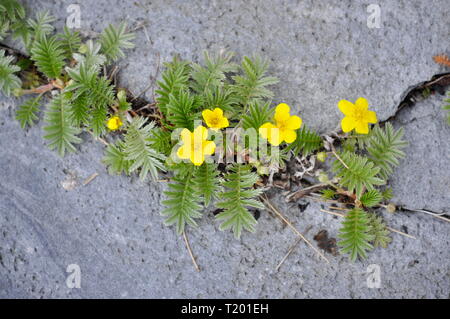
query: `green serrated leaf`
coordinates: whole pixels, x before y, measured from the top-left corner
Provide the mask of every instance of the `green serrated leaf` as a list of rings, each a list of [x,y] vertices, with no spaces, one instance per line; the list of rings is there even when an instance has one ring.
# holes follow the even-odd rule
[[[383,198],[381,194],[378,190],[374,189],[373,189],[364,193],[359,200],[360,200],[363,205],[367,207],[373,207],[379,204]]]
[[[195,169],[193,165],[188,164],[184,165],[183,174],[174,176],[172,180],[168,185],[169,190],[164,192],[167,199],[162,202],[167,208],[163,210],[161,214],[166,217],[165,224],[169,226],[175,224],[178,234],[182,234],[186,224],[196,227],[197,225],[195,219],[202,217],[201,211],[202,207],[200,204],[201,198],[196,189],[195,184],[193,181]]]
[[[347,213],[343,222],[342,227],[339,232],[339,239],[338,244],[341,248],[341,252],[350,255],[350,260],[354,262],[358,257],[362,258],[366,258],[367,254],[367,251],[373,249],[373,246],[369,243],[374,239],[370,232],[370,225],[367,213],[361,209],[355,208]]]
[[[215,205],[218,208],[225,210],[216,216],[217,220],[223,221],[220,227],[221,230],[232,229],[236,238],[240,238],[243,229],[254,232],[257,221],[248,209],[250,207],[258,209],[264,209],[264,205],[260,201],[255,199],[263,192],[259,189],[252,189],[259,178],[257,174],[252,172],[249,165],[236,164],[231,166],[227,174],[223,183],[224,191],[220,193],[219,197],[221,201]]]
[[[377,185],[382,185],[386,182],[378,177],[377,176],[381,168],[375,166],[369,159],[363,156],[344,151],[339,154],[341,160],[336,159],[333,163],[332,168],[333,170],[339,178],[339,184],[344,187],[348,188],[351,192],[355,191],[357,198],[360,198],[364,189],[371,190]]]
[[[20,123],[20,124],[23,130],[27,125],[31,127],[38,120],[39,104],[41,97],[41,95],[37,96],[37,97],[29,99],[23,104],[19,106],[16,112],[16,118]]]
[[[76,151],[74,144],[80,143],[81,139],[77,136],[81,131],[80,129],[72,125],[70,118],[70,100],[62,93],[53,97],[53,98],[47,106],[44,118],[45,123],[44,130],[46,135],[43,137],[49,141],[48,145],[50,149],[56,149],[61,156],[64,156],[67,151]]]
[[[103,54],[106,56],[109,62],[114,62],[121,58],[126,57],[122,49],[129,49],[134,47],[134,45],[131,41],[136,37],[133,33],[126,33],[127,24],[123,22],[117,26],[111,25],[104,29],[100,36],[101,52]]]

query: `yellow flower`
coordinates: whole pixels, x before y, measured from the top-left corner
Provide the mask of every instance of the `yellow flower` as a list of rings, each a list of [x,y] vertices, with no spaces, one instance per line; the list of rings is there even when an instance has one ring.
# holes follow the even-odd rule
[[[349,132],[354,129],[360,134],[368,134],[369,130],[369,123],[377,123],[377,117],[375,112],[368,110],[368,101],[364,98],[359,97],[354,104],[346,100],[341,100],[338,104],[339,109],[345,116],[341,122],[341,126],[344,133]]]
[[[119,116],[112,116],[107,122],[107,127],[111,130],[113,131],[119,129],[123,124]]]
[[[265,123],[259,128],[259,132],[261,136],[269,141],[272,145],[277,146],[283,142],[290,143],[295,142],[297,135],[295,130],[300,129],[303,120],[299,117],[294,115],[292,117],[290,114],[290,108],[286,103],[281,103],[276,107],[274,119],[276,123],[276,125],[269,122]]]
[[[181,137],[183,144],[177,151],[177,156],[181,159],[189,159],[194,165],[199,166],[203,163],[206,155],[211,155],[214,153],[216,145],[213,141],[207,141],[208,134],[208,130],[203,126],[199,126],[195,128],[193,133],[189,130],[185,128],[181,132]]]
[[[202,116],[208,127],[212,128],[213,130],[217,130],[219,129],[228,127],[229,125],[228,119],[223,115],[223,111],[219,108],[214,108],[216,109],[212,110],[207,109],[202,112]]]

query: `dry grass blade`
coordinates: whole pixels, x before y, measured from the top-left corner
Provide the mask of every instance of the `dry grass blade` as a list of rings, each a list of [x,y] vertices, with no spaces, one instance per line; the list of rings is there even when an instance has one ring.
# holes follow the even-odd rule
[[[183,231],[183,236],[186,246],[187,249],[193,263],[195,268],[199,273],[200,269],[193,254],[192,250],[185,231]]]
[[[93,181],[99,174],[97,173],[98,172],[94,173],[86,179],[84,180],[82,184],[84,185],[82,186],[85,186]]]
[[[295,201],[319,189],[327,186],[327,184],[325,183],[321,183],[319,184],[313,185],[309,187],[301,189],[291,194],[290,194],[286,197],[286,201]]]
[[[300,236],[296,241],[291,247],[288,251],[286,255],[283,258],[277,266],[275,270],[278,271],[279,269],[285,261],[293,251],[299,243],[301,240]]]

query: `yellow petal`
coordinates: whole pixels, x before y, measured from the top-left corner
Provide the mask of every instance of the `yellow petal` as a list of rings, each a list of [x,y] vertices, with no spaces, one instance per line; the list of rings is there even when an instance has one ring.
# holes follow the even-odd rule
[[[271,129],[276,127],[272,124],[273,123],[267,122],[261,126],[258,131],[259,131],[259,133],[264,139],[268,139],[268,138],[270,134]]]
[[[347,116],[343,118],[341,122],[341,127],[344,133],[345,131],[345,133],[349,132],[355,128],[355,122],[353,118]]]
[[[209,110],[210,109],[206,109],[202,111],[202,116],[204,120],[207,124],[214,115],[213,111]]]
[[[296,130],[292,130],[288,129],[288,130],[281,131],[281,136],[283,140],[287,143],[291,143],[295,141],[297,136],[297,135],[295,131]]]
[[[368,108],[368,103],[367,99],[361,97],[356,100],[355,105],[356,107],[363,110],[367,110]]]
[[[281,103],[276,107],[275,111],[275,115],[274,118],[276,122],[283,122],[287,120],[289,118],[290,114],[290,107],[285,103]]]
[[[295,130],[300,128],[302,123],[302,119],[299,117],[294,115],[289,118],[286,124],[286,128],[290,130]]]
[[[208,135],[208,129],[201,125],[194,129],[194,134],[193,132],[194,138],[194,143],[197,143],[197,141],[203,141],[207,139]]]
[[[370,123],[377,123],[377,119],[376,112],[374,111],[367,111],[365,114],[364,120]]]
[[[216,146],[214,142],[212,141],[205,141],[203,145],[203,154],[206,155],[212,155],[214,153]]]
[[[116,116],[112,116],[107,122],[107,127],[111,130],[116,130],[122,126],[123,124],[120,118],[121,117]]]
[[[184,145],[191,145],[192,141],[192,133],[186,128],[184,128],[180,134],[182,142],[183,140]]]
[[[271,128],[270,131],[268,138],[268,140],[273,146],[277,146],[280,145],[283,140],[281,133],[281,132],[276,126],[275,128]]]
[[[223,110],[219,108],[215,108],[213,112],[216,117],[221,118],[223,115]]]
[[[369,126],[367,122],[357,121],[355,127],[355,131],[359,134],[368,134],[369,130]]]
[[[191,155],[191,149],[190,147],[186,147],[186,145],[182,145],[177,151],[177,156],[181,159],[190,159]]]
[[[199,166],[203,164],[204,160],[204,156],[199,153],[201,152],[194,152],[194,154],[192,154],[190,159],[193,164],[197,166]]]
[[[347,116],[351,116],[354,112],[355,108],[354,104],[349,101],[345,100],[341,100],[340,102],[339,100],[338,106],[339,110],[345,115]]]
[[[225,128],[229,126],[229,122],[227,118],[225,117],[223,117],[220,122],[219,125],[220,128]]]

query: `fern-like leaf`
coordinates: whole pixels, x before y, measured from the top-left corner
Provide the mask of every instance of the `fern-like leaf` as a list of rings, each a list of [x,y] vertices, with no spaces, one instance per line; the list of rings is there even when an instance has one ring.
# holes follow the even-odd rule
[[[17,20],[20,20],[25,18],[25,10],[23,6],[16,0],[3,0],[1,1],[0,2],[0,13],[3,15],[7,16],[9,20],[13,22]]]
[[[386,123],[384,130],[377,126],[373,128],[370,139],[368,142],[367,150],[371,159],[380,170],[380,175],[383,179],[387,180],[389,176],[393,172],[393,168],[399,164],[399,159],[403,158],[405,155],[402,150],[408,143],[402,139],[404,133],[402,128],[395,130],[390,123]]]
[[[86,105],[91,106],[90,121],[89,126],[92,130],[95,136],[100,136],[105,132],[106,128],[105,124],[107,117],[108,106],[114,102],[114,92],[109,80],[103,76],[99,77],[98,74],[98,68],[94,66],[87,67],[83,62],[78,68],[67,68],[66,70],[74,82],[66,87],[66,91],[73,92],[73,101],[81,98],[86,99]]]
[[[267,87],[268,86],[278,83],[278,79],[274,77],[265,76],[268,69],[268,62],[258,57],[251,59],[244,56],[241,67],[244,75],[237,75],[233,77],[235,82],[234,89],[238,96],[241,104],[245,107],[251,102],[256,99],[272,98],[273,94]]]
[[[18,20],[11,24],[12,35],[12,39],[21,39],[23,42],[25,48],[26,48],[27,52],[29,52],[32,45],[33,37],[33,31],[25,20]]]
[[[359,200],[365,207],[373,207],[379,204],[383,198],[382,194],[378,191],[375,188],[364,193]]]
[[[392,199],[393,197],[393,192],[392,188],[391,188],[387,187],[389,188],[384,189],[381,193],[384,200],[388,201]]]
[[[193,181],[198,193],[202,195],[205,207],[208,207],[212,200],[216,199],[217,195],[220,190],[220,182],[218,169],[216,164],[212,163],[205,163],[197,169]]]
[[[329,200],[334,199],[334,198],[336,195],[336,191],[335,191],[332,189],[323,189],[321,192],[321,197],[325,200]]]
[[[188,63],[184,61],[182,61],[175,56],[172,62],[163,64],[166,68],[162,75],[162,80],[158,82],[159,89],[155,91],[158,95],[157,99],[158,105],[162,113],[165,115],[167,114],[167,105],[169,104],[171,96],[178,96],[179,91],[185,90],[188,86],[190,67]]]
[[[372,238],[371,242],[373,243],[374,247],[379,247],[386,248],[392,240],[390,236],[389,237],[390,232],[386,225],[381,216],[377,216],[377,215],[373,213],[368,215],[369,219],[369,223],[370,229],[369,234]]]
[[[225,112],[231,114],[235,114],[239,112],[239,108],[237,108],[237,100],[235,95],[229,86],[219,86],[213,89],[207,90],[203,95],[203,109],[211,109],[220,108]]]
[[[81,95],[76,98],[72,100],[71,107],[71,120],[75,126],[80,127],[84,125],[88,125],[90,122],[90,107],[88,99],[86,95]]]
[[[340,185],[348,188],[351,192],[356,191],[356,195],[359,199],[363,193],[364,187],[368,190],[373,190],[375,185],[381,185],[385,183],[383,180],[377,177],[380,170],[380,168],[375,165],[365,157],[345,151],[340,154],[341,160],[346,164],[344,165],[340,160],[336,159],[333,163],[333,170],[340,179]]]
[[[171,136],[171,132],[158,127],[155,127],[152,132],[152,135],[150,139],[153,148],[159,152],[167,156],[169,156],[172,150]]]
[[[322,146],[322,138],[316,133],[309,129],[305,125],[299,130],[297,131],[297,135],[296,140],[287,147],[288,150],[292,150],[296,157],[300,153],[305,156],[321,148]]]
[[[132,163],[128,171],[133,172],[139,169],[140,173],[139,175],[142,180],[146,178],[149,172],[152,179],[156,180],[158,176],[158,170],[165,170],[163,162],[165,160],[165,156],[157,151],[153,148],[151,139],[154,126],[154,122],[146,123],[146,119],[142,117],[135,117],[129,125],[124,139],[124,152],[126,155],[125,159],[132,162]]]
[[[81,139],[77,136],[81,131],[77,127],[73,126],[70,117],[70,100],[66,97],[65,93],[61,93],[53,98],[48,105],[44,118],[45,123],[44,130],[46,132],[45,139],[49,140],[49,149],[56,149],[61,156],[64,156],[67,151],[75,151],[75,148],[73,144],[80,143]]]
[[[85,44],[81,45],[79,50],[83,53],[76,53],[78,52],[73,53],[73,58],[77,61],[79,66],[83,65],[88,68],[92,68],[93,67],[97,69],[101,66],[106,62],[106,57],[100,53],[101,45],[92,41],[93,40],[88,40]]]
[[[72,59],[74,53],[78,52],[79,49],[81,45],[81,40],[79,32],[74,31],[76,32],[70,30],[66,25],[64,28],[64,32],[60,35],[60,39],[62,43],[62,49],[64,50],[66,59]]]
[[[14,74],[19,71],[20,71],[20,67],[16,66],[12,62],[14,58],[11,56],[5,56],[5,50],[0,50],[0,90],[7,96],[9,96],[13,90],[21,87],[21,81],[19,77]]]
[[[194,123],[195,115],[196,101],[194,95],[190,94],[188,90],[184,90],[175,95],[170,95],[169,102],[167,105],[167,120],[177,128],[187,128],[192,131]]]
[[[358,257],[362,258],[366,258],[367,254],[367,251],[373,249],[373,246],[369,242],[373,240],[373,236],[370,233],[370,226],[369,219],[366,212],[359,208],[355,208],[347,213],[342,224],[342,228],[340,229],[338,245],[340,246],[343,253],[349,253],[351,261],[355,261]]]
[[[35,19],[28,19],[27,22],[29,26],[33,32],[33,37],[34,35],[35,39],[39,39],[41,36],[46,35],[46,36],[50,34],[54,31],[54,28],[52,24],[56,19],[46,11],[42,12],[38,12]]]
[[[40,95],[36,97],[28,100],[23,104],[19,106],[16,112],[16,118],[20,123],[21,127],[24,129],[27,125],[31,127],[38,118],[37,112],[38,114],[39,110],[39,104],[41,97],[41,95]]]
[[[11,22],[5,17],[7,16],[0,16],[0,41],[7,37],[11,27]]]
[[[231,60],[233,56],[233,53],[220,53],[215,55],[211,55],[207,52],[204,52],[204,61],[205,65],[204,67],[198,64],[193,64],[192,69],[192,73],[191,75],[193,80],[192,89],[198,93],[203,93],[209,90],[213,90],[222,85],[226,78],[227,73],[235,71],[237,67]]]
[[[105,155],[103,159],[103,163],[108,167],[108,171],[111,175],[115,174],[119,175],[123,173],[128,174],[130,173],[130,168],[133,161],[127,160],[127,155],[124,151],[125,145],[123,141],[119,141],[115,144],[111,143],[107,147],[105,151]]]
[[[181,174],[174,176],[168,186],[169,190],[164,192],[167,199],[162,202],[167,208],[163,210],[161,214],[166,217],[165,222],[164,223],[169,226],[175,224],[178,234],[182,234],[186,224],[196,227],[197,225],[195,219],[202,216],[201,212],[202,206],[200,205],[201,197],[196,188],[193,179],[196,170],[194,166],[188,164],[186,171]]]
[[[224,211],[217,215],[217,219],[221,221],[220,230],[232,229],[236,238],[239,238],[243,229],[254,232],[257,221],[248,209],[250,207],[260,209],[264,209],[264,205],[259,201],[255,199],[263,192],[259,189],[252,189],[259,178],[257,174],[252,172],[250,165],[234,164],[226,175],[223,184],[225,188],[224,192],[220,193],[219,197],[221,200],[215,207],[224,209]]]
[[[121,58],[126,57],[122,49],[129,49],[134,47],[134,45],[131,41],[136,37],[133,33],[126,33],[126,27],[128,26],[123,22],[116,27],[110,24],[106,29],[104,29],[100,36],[101,52],[103,54],[106,56],[109,62],[114,62]]]
[[[48,78],[53,79],[59,77],[61,74],[62,69],[64,65],[64,51],[61,47],[61,42],[57,40],[56,35],[49,38],[44,34],[41,34],[35,41],[31,50],[31,59],[36,62],[39,71],[45,74]]]
[[[260,101],[256,100],[250,103],[249,108],[249,113],[242,115],[242,124],[244,129],[254,128],[258,132],[259,128],[265,123],[271,120],[273,116],[273,110],[270,106],[270,102],[266,102],[264,103]]]

